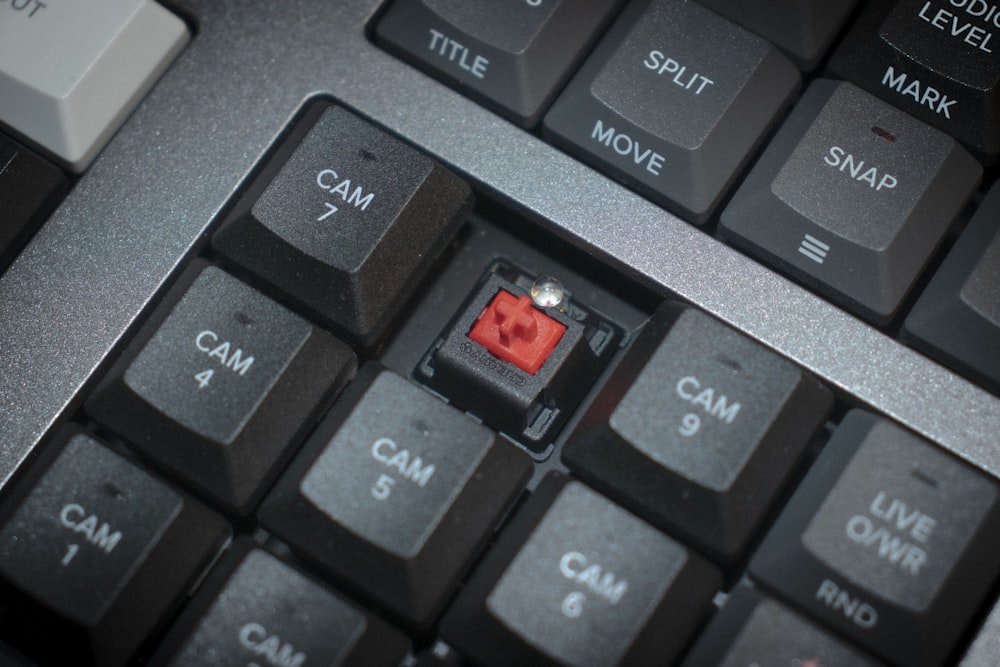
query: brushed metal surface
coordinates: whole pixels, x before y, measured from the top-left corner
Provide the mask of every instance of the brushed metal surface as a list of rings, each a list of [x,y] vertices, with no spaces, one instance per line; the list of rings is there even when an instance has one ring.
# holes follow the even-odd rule
[[[0,487],[15,472],[50,427],[76,405],[76,396],[105,356],[119,342],[153,296],[189,254],[213,218],[305,100],[318,94],[330,95],[424,148],[488,189],[501,192],[516,208],[553,226],[561,234],[617,264],[639,280],[689,300],[806,367],[873,408],[887,414],[992,474],[1000,476],[1000,400],[816,297],[412,69],[367,42],[362,28],[380,3],[376,0],[289,0],[274,2],[181,0],[180,11],[196,19],[198,34],[113,140],[50,221],[0,281]]]
[[[958,667],[995,667],[1000,653],[1000,603],[994,607],[978,632],[977,636],[964,655]]]

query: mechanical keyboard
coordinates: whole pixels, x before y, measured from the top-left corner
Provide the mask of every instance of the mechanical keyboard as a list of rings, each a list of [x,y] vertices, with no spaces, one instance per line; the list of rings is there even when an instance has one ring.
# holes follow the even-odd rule
[[[436,667],[467,665],[786,665],[995,666],[1000,660],[1000,190],[997,182],[1000,6],[985,0],[886,0],[828,3],[811,0],[362,0],[267,2],[0,0],[0,663],[14,665],[370,665]]]

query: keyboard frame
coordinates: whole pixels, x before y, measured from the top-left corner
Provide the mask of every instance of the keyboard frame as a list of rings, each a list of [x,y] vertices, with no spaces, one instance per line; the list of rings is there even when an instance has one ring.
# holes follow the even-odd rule
[[[853,402],[889,416],[996,477],[1000,474],[1000,400],[785,278],[636,195],[375,46],[365,33],[383,0],[255,2],[179,0],[170,4],[197,28],[191,42],[0,281],[0,491],[4,491],[51,428],[76,410],[86,391],[174,275],[205,242],[206,233],[307,100],[321,94],[337,100],[437,157],[506,205],[596,255],[658,293],[685,299],[812,371]],[[1000,605],[988,619],[961,665],[989,665],[1000,638]]]
[[[815,373],[856,404],[881,412],[993,475],[1000,476],[1000,399],[633,193],[377,47],[365,32],[383,0],[256,2],[178,0],[172,7],[192,22],[197,34],[73,189],[68,197],[0,280],[0,489],[4,488],[53,425],[76,409],[86,388],[171,278],[202,245],[207,231],[308,98],[329,96],[432,154],[513,209],[608,262],[650,289],[691,302]]]

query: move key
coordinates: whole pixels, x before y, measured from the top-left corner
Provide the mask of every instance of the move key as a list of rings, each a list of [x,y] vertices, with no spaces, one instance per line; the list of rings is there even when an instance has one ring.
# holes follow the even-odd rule
[[[543,121],[546,134],[556,143],[674,212],[697,224],[706,221],[738,171],[799,84],[798,70],[768,42],[689,0],[660,0],[629,5]]]

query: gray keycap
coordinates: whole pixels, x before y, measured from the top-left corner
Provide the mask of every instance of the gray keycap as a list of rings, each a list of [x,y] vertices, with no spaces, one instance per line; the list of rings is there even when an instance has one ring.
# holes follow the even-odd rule
[[[962,286],[960,297],[972,309],[995,328],[1000,327],[1000,281],[1000,245],[994,239],[985,250]]]
[[[737,245],[781,268],[866,318],[882,325],[890,320],[949,227],[977,185],[983,168],[954,140],[848,83],[815,81],[721,216],[720,232]]]
[[[756,661],[760,665],[783,664],[809,665],[811,659],[815,665],[829,664],[841,667],[877,667],[879,663],[860,654],[838,639],[771,599],[762,603],[749,618],[745,627],[728,653],[721,667],[743,667]]]
[[[578,483],[571,483],[563,492],[486,599],[487,609],[504,624],[549,655],[573,665],[599,666],[617,663],[627,651],[629,640],[648,618],[651,600],[661,597],[680,570],[687,556],[683,547],[631,517],[625,511]],[[631,548],[619,551],[607,548],[613,526],[615,541]]]
[[[682,314],[610,417],[610,428],[659,465],[674,469],[681,475],[715,491],[722,491],[731,487],[775,417],[775,413],[781,410],[803,375],[795,366],[697,310],[687,309]],[[829,394],[822,392],[828,400],[815,411],[822,416],[829,408]]]
[[[213,267],[207,267],[193,284],[157,332],[124,373],[124,384],[140,397],[192,432],[208,440],[227,445],[234,441],[250,416],[313,332],[309,323],[251,288]]]
[[[175,288],[183,294],[162,320],[154,320],[97,389],[85,407],[91,415],[237,511],[246,512],[262,492],[262,486],[316,414],[327,406],[331,396],[341,389],[356,366],[354,356],[347,346],[266,296],[215,267],[196,263]]]
[[[698,310],[670,303],[656,313],[617,370],[617,381],[608,384],[570,439],[562,455],[565,462],[574,471],[654,523],[680,532],[711,552],[729,560],[738,556],[814,433],[820,428],[833,404],[830,392],[793,364]]]
[[[74,435],[0,531],[0,576],[5,583],[2,599],[15,613],[5,613],[5,636],[32,646],[42,656],[72,656],[73,664],[89,655],[101,665],[122,665],[183,591],[190,585],[221,547],[229,532],[223,520],[83,434]],[[57,659],[50,664],[71,664]]]
[[[340,427],[303,479],[299,488],[304,497],[331,519],[346,527],[358,536],[395,555],[410,559],[418,554],[449,508],[455,494],[467,484],[494,443],[494,434],[394,373],[381,373],[373,382],[362,402]]]
[[[64,451],[0,535],[3,550],[2,569],[6,575],[27,588],[41,601],[70,617],[93,623],[114,600],[116,592],[126,580],[133,565],[170,522],[182,505],[181,497],[163,484],[152,482],[150,476],[84,436],[75,436]],[[30,532],[38,544],[17,538]],[[101,484],[110,484],[111,488],[102,489]]]
[[[918,612],[930,605],[976,530],[998,497],[995,485],[978,475],[969,475],[966,469],[935,449],[914,449],[911,435],[887,422],[877,422],[868,433],[865,445],[856,453],[803,533],[803,546],[832,569],[845,575],[856,585],[892,603]]]
[[[408,642],[401,634],[379,619],[361,610],[326,587],[259,549],[248,550],[248,544],[241,544],[220,569],[229,576],[224,585],[218,586],[212,581],[203,586],[191,609],[177,624],[182,630],[195,616],[197,623],[169,664],[173,667],[245,667],[252,664],[297,667],[316,664],[332,667],[361,666],[396,667],[407,651]]]
[[[317,319],[367,346],[374,341],[443,247],[452,238],[471,202],[471,191],[465,183],[441,165],[343,109],[331,107],[322,112],[303,139],[249,211],[236,213],[212,239],[212,246],[221,256],[239,265],[285,293],[295,303]]]
[[[766,41],[689,0],[659,0],[629,6],[544,119],[549,138],[663,205],[698,223],[707,219],[739,168],[799,84],[799,71]]]
[[[507,541],[496,547],[444,621],[442,632],[445,639],[479,660],[501,664],[550,664],[582,666],[669,664],[692,633],[720,581],[716,572],[687,549],[581,483],[564,477],[549,477],[504,536]]]
[[[497,2],[493,0],[407,0],[395,3],[377,26],[377,35],[384,45],[425,67],[462,91],[479,99],[488,106],[526,126],[534,125],[576,61],[582,57],[588,44],[618,4],[618,0],[525,0],[517,2]]]
[[[993,392],[1000,393],[1000,187],[994,186],[969,223],[904,322],[901,334],[904,339],[984,385]]]
[[[530,459],[508,443],[498,440],[495,433],[402,377],[374,366],[367,367],[307,444],[307,448],[264,503],[258,517],[265,526],[358,587],[413,625],[420,626],[429,622],[494,525],[530,475]]]
[[[996,482],[902,428],[867,412],[853,411],[847,415],[752,560],[750,574],[794,600],[814,616],[890,662],[916,666],[938,665],[948,655],[1000,570],[995,537],[1000,527]]]

